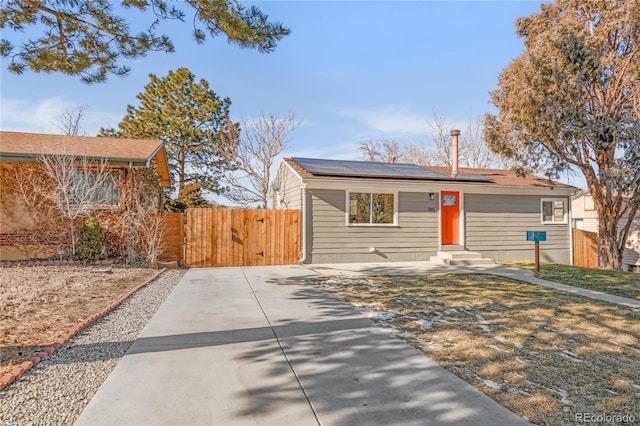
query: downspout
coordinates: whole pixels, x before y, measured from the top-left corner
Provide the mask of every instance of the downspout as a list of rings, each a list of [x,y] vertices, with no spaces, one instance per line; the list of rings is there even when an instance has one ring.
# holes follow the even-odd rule
[[[568,214],[569,236],[569,265],[573,266],[574,262],[573,261],[574,255],[573,240],[574,228],[573,230],[572,207],[572,201],[573,195],[568,196]]]
[[[302,227],[301,236],[301,250],[300,263],[303,264],[306,260],[306,255],[307,253],[306,246],[306,191],[307,183],[303,182],[301,188],[301,216],[302,214],[301,222],[301,229]]]

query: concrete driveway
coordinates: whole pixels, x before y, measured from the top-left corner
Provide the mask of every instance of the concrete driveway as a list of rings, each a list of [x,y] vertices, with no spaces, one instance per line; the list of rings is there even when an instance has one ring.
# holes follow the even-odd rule
[[[76,423],[80,425],[292,425],[514,425],[527,423],[463,381],[434,363],[421,352],[398,339],[371,333],[369,321],[344,302],[324,290],[300,282],[319,273],[299,266],[190,269],[88,405]]]

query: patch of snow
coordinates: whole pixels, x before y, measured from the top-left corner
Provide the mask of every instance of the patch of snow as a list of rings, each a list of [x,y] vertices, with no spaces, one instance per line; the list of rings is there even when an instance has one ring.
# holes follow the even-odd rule
[[[567,412],[571,409],[568,407],[574,404],[569,400],[569,393],[565,390],[559,388],[556,392],[560,395],[561,399],[561,403],[563,404],[563,412]]]
[[[488,333],[492,332],[491,331],[490,327],[487,325],[483,325],[485,324],[479,326],[484,330],[482,331],[484,331]]]
[[[519,343],[516,342],[512,344],[517,348],[520,349],[524,348],[523,347],[523,345]]]
[[[521,364],[528,364],[528,361],[524,359],[519,357],[515,357],[516,361]]]
[[[482,382],[487,386],[496,389],[501,389],[501,385],[488,379],[483,379]]]
[[[447,314],[458,313],[458,310],[454,308],[449,308],[445,310],[444,309],[444,314]]]
[[[480,324],[489,324],[487,320],[483,317],[481,315],[475,314],[474,314]]]
[[[390,337],[394,337],[398,335],[398,329],[394,327],[371,327],[370,329],[371,333],[378,335],[386,335]]]
[[[505,337],[501,336],[494,336],[494,339],[502,343],[507,344],[508,342],[508,341]]]
[[[434,322],[423,319],[421,319],[416,321],[416,322],[420,327],[420,329],[424,331],[428,330],[432,328],[433,323]]]
[[[583,360],[576,358],[573,357],[567,354],[563,351],[561,354],[561,356],[562,356],[569,360],[573,362],[580,363],[584,362],[583,361]]]
[[[488,347],[494,350],[501,352],[510,352],[510,351],[502,349],[494,345],[485,345]]]
[[[613,395],[618,395],[620,394],[614,391],[609,389],[604,389],[608,392]]]

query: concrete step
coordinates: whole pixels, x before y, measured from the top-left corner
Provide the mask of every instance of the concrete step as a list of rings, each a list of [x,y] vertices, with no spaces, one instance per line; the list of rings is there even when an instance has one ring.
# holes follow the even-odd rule
[[[477,252],[467,251],[461,250],[459,251],[438,251],[436,256],[446,259],[456,260],[471,259],[477,259],[482,258],[481,254]]]
[[[431,262],[453,266],[476,265],[483,265],[494,264],[493,260],[489,258],[483,258],[480,253],[476,252],[461,250],[455,251],[438,251],[436,256],[431,256],[430,259]]]
[[[461,245],[446,244],[441,246],[441,251],[464,251],[464,247],[465,246]]]

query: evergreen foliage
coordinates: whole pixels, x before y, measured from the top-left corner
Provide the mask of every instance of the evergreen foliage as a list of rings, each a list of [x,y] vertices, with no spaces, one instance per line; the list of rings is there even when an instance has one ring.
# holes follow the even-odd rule
[[[169,71],[168,76],[160,78],[150,73],[150,82],[145,86],[144,91],[136,95],[141,104],[137,107],[127,105],[127,114],[119,124],[117,129],[100,129],[100,136],[152,139],[161,139],[164,144],[175,190],[180,190],[188,183],[199,182],[204,190],[216,193],[224,193],[224,188],[220,186],[219,181],[223,173],[231,167],[230,162],[222,159],[213,141],[220,140],[217,136],[222,125],[229,120],[229,109],[231,102],[229,98],[220,99],[203,78],[197,83],[193,74],[186,68],[180,68],[175,71]]]
[[[253,48],[263,53],[273,52],[278,41],[290,33],[289,29],[279,23],[270,22],[267,16],[254,6],[246,7],[235,0],[185,0],[190,16],[182,10],[179,3],[162,0],[121,0],[119,6],[110,0],[50,0],[45,2],[28,0],[4,0],[0,6],[0,27],[3,37],[0,41],[0,55],[11,58],[8,70],[21,75],[26,68],[36,72],[60,72],[71,75],[78,75],[87,83],[104,82],[109,74],[126,75],[130,69],[118,62],[123,58],[139,58],[152,51],[174,52],[174,45],[168,36],[156,32],[159,22],[167,20],[193,21],[193,36],[197,43],[204,43],[207,32],[212,38],[222,34],[226,35],[228,41],[244,48]],[[125,16],[130,17],[135,11],[147,17],[151,14],[151,22],[143,26],[143,31],[136,33]],[[27,33],[26,41],[21,40],[18,47],[6,37],[9,29],[17,39],[21,38],[16,34]]]
[[[96,218],[92,217],[85,220],[79,232],[78,243],[76,250],[75,257],[78,260],[94,261],[104,256],[106,250],[105,237],[105,232],[100,223]]]
[[[167,210],[173,212],[183,212],[190,207],[210,207],[210,203],[203,197],[201,185],[196,182],[187,184],[181,189],[177,198],[168,200],[166,204]]]

